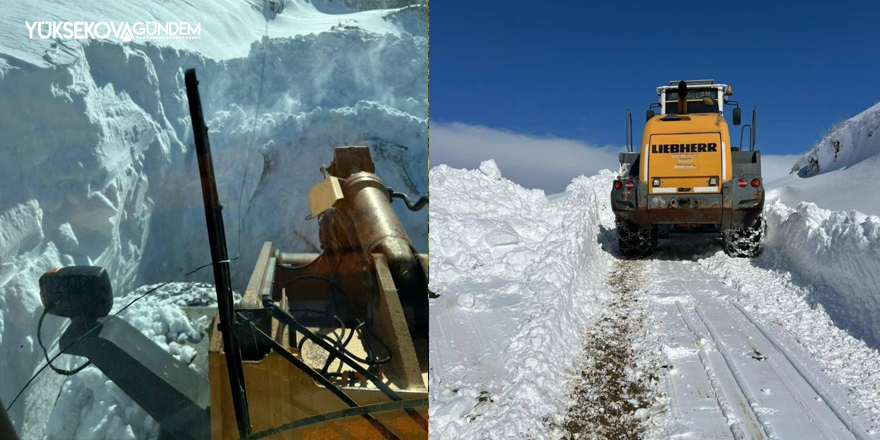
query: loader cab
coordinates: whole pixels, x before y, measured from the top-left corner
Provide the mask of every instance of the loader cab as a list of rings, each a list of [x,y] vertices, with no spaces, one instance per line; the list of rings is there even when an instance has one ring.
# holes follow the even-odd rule
[[[687,82],[686,113],[691,114],[703,114],[708,113],[723,114],[723,105],[726,94],[730,94],[730,87],[724,84],[716,84],[711,80],[696,80]],[[671,81],[668,86],[657,87],[662,115],[677,115],[679,111],[679,94],[677,82]]]

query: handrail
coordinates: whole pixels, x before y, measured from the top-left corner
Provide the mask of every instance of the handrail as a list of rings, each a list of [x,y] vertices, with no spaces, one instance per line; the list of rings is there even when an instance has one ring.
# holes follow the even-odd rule
[[[626,147],[628,152],[633,153],[633,147],[632,124],[632,118],[630,109],[626,109],[626,117],[625,121],[626,127]]]
[[[756,143],[756,137],[757,115],[757,108],[756,104],[753,108],[752,128],[751,126],[750,130],[751,136],[751,140],[750,151],[754,151]]]
[[[750,124],[743,124],[741,128],[741,136],[739,146],[740,150],[743,151],[743,144],[744,130],[747,126],[750,130],[750,140],[751,138],[752,129]]]

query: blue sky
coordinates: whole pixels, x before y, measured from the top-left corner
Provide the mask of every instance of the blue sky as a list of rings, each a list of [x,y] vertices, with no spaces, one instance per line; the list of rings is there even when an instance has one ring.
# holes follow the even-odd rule
[[[805,152],[835,123],[855,115],[880,100],[880,36],[877,29],[880,7],[877,2],[799,2],[794,5],[767,1],[755,3],[664,2],[482,1],[469,2],[455,1],[435,2],[431,11],[431,82],[432,166],[457,160],[444,152],[443,131],[455,126],[478,126],[509,134],[513,132],[534,138],[574,140],[589,146],[624,145],[624,111],[628,106],[633,112],[635,138],[639,139],[648,103],[656,102],[655,88],[668,81],[686,78],[711,78],[734,86],[734,97],[744,108],[744,120],[748,120],[752,105],[758,104],[760,128],[757,147],[765,154],[790,155]]]

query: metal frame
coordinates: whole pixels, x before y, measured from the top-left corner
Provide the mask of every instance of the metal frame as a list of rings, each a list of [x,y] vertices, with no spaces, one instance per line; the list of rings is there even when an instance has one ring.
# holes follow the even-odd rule
[[[218,319],[226,354],[228,376],[232,391],[232,397],[237,425],[240,437],[244,438],[250,434],[250,421],[244,375],[238,341],[234,329],[237,326],[231,284],[231,280],[222,213],[222,206],[219,201],[208,135],[208,129],[204,122],[195,68],[185,71],[185,82],[190,110],[203,195],[204,206],[213,266],[218,307]]]
[[[705,81],[713,81],[711,80],[695,80],[691,81],[685,81],[688,87],[688,90],[707,89],[716,89],[718,93],[717,99],[719,110],[719,114],[724,115],[723,102],[724,92],[728,86],[727,84],[713,84],[715,83],[706,84],[702,83]],[[657,87],[657,93],[660,98],[661,114],[666,114],[666,90],[677,90],[677,85],[670,85],[668,86],[661,86]]]

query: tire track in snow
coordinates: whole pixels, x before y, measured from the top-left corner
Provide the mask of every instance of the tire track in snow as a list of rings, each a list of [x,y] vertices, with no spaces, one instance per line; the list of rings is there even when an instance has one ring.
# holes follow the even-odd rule
[[[716,373],[720,388],[716,388],[710,376],[707,384],[723,394],[714,393],[720,410],[717,419],[726,421],[734,438],[803,438],[828,439],[861,438],[857,424],[847,417],[846,410],[835,408],[835,398],[847,395],[839,389],[824,396],[821,384],[833,385],[815,366],[801,367],[783,352],[793,347],[774,341],[775,336],[758,321],[736,311],[737,301],[750,298],[715,273],[705,271],[701,255],[711,251],[711,240],[693,236],[683,236],[667,243],[650,263],[658,275],[646,290],[645,300],[656,302],[658,308],[670,310],[660,317],[678,316],[697,338],[699,350],[684,350],[678,333],[665,335],[661,343],[675,354],[670,360],[675,370],[665,379],[676,385],[670,388],[671,408],[678,408],[679,404],[690,411],[699,410],[704,417],[714,412],[702,407],[693,406],[701,401],[692,397],[690,390],[706,381],[705,376],[700,380],[688,366],[699,359],[704,371]],[[719,424],[695,420],[696,413],[679,412],[683,422],[668,428],[666,434],[703,436]],[[732,264],[738,268],[740,260],[721,257],[717,253],[710,257],[724,264]],[[675,329],[674,321],[667,320],[667,328]]]
[[[756,411],[755,408],[759,407],[760,403],[751,389],[748,382],[734,360],[732,355],[725,345],[718,332],[714,327],[711,321],[705,317],[704,313],[699,305],[694,305],[694,311],[699,319],[708,331],[709,340],[718,350],[722,356],[727,367],[732,374],[739,389],[747,400],[751,415],[755,417],[759,423],[759,425],[768,438],[775,439],[779,438],[776,434],[772,424],[770,423],[761,411]]]
[[[653,372],[643,371],[638,361],[645,358],[640,340],[644,338],[643,334],[646,317],[641,302],[645,278],[638,275],[646,268],[645,260],[618,260],[607,281],[613,295],[605,308],[606,312],[588,332],[584,344],[584,356],[580,370],[580,376],[570,397],[572,401],[562,425],[566,439],[640,439],[645,431],[644,417],[652,403],[653,382],[657,382],[657,376]]]
[[[730,302],[750,323],[756,327],[773,346],[798,373],[821,398],[853,435],[860,440],[869,440],[869,435],[850,415],[846,410],[842,409],[833,396],[802,366],[785,346],[765,327],[756,320],[740,305],[734,301]]]
[[[734,439],[739,440],[744,440],[747,438],[743,430],[740,422],[733,413],[732,408],[714,369],[705,351],[701,348],[697,353],[701,364],[713,391],[714,396],[724,417],[727,421]],[[706,339],[695,327],[687,317],[685,312],[680,302],[676,300],[675,304],[681,319],[685,324],[688,330],[693,334],[697,341],[702,341]]]

